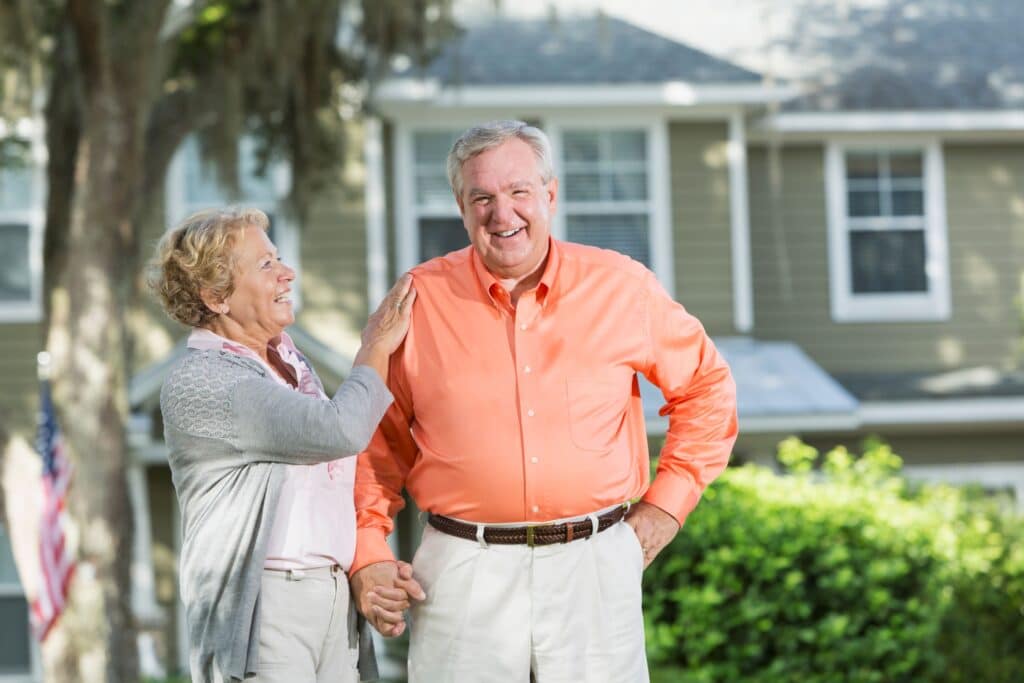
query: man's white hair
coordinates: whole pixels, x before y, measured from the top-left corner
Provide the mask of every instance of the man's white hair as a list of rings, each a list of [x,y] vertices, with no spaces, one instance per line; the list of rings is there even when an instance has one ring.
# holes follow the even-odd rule
[[[461,173],[463,165],[470,159],[481,153],[498,146],[513,138],[518,138],[530,146],[537,158],[538,168],[543,183],[548,183],[554,175],[551,146],[549,140],[543,131],[522,121],[516,120],[498,120],[475,126],[462,133],[452,146],[447,158],[446,168],[450,186],[456,197],[460,197],[463,189]]]

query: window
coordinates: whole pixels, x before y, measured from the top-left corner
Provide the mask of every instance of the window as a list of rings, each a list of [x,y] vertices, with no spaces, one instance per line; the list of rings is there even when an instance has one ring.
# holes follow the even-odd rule
[[[298,309],[301,288],[298,284],[300,269],[298,232],[295,226],[284,217],[280,204],[289,190],[290,180],[287,165],[280,163],[270,163],[264,174],[260,176],[257,143],[253,138],[244,138],[240,141],[238,162],[239,196],[232,196],[218,181],[216,171],[212,163],[205,163],[201,157],[198,142],[195,138],[189,138],[183,143],[169,169],[167,193],[168,224],[173,225],[196,211],[217,206],[236,205],[257,208],[265,212],[270,220],[269,236],[276,246],[283,261],[297,271],[297,282],[293,290],[294,303]]]
[[[879,148],[833,143],[826,150],[832,309],[833,318],[838,321],[917,321],[946,319],[950,313],[948,264],[941,151],[937,143],[915,147]]]
[[[551,226],[555,237],[615,250],[628,255],[650,267],[669,291],[674,291],[668,197],[668,173],[666,129],[663,123],[645,121],[637,126],[615,120],[602,127],[583,126],[567,121],[537,121],[552,142],[556,174],[560,177],[559,209]],[[452,144],[463,128],[427,129],[396,127],[396,154],[394,166],[397,170],[395,208],[399,234],[396,246],[399,271],[426,260],[470,244],[446,177],[445,161]]]
[[[414,175],[414,216],[418,245],[417,262],[422,262],[469,245],[469,239],[447,180],[446,163],[447,155],[459,132],[455,130],[438,131],[417,131],[413,137]]]
[[[648,186],[647,138],[645,130],[567,130],[562,131],[562,181],[561,188],[567,240],[612,249],[628,255],[650,266],[650,219],[651,209]]]
[[[0,632],[3,636],[0,640],[0,680],[31,675],[33,666],[28,606],[19,581],[10,545],[4,529],[0,526]]]
[[[32,322],[40,319],[42,306],[42,235],[45,218],[37,170],[30,167],[10,166],[0,169],[0,322]]]

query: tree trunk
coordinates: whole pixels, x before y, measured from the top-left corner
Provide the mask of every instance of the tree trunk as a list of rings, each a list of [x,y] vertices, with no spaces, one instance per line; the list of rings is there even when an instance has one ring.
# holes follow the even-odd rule
[[[77,529],[77,572],[72,584],[68,608],[43,646],[44,670],[48,681],[114,682],[138,680],[138,668],[131,608],[132,513],[127,488],[125,333],[123,327],[124,293],[119,286],[125,232],[133,219],[134,192],[140,173],[136,114],[131,104],[125,107],[126,94],[99,91],[85,102],[82,131],[74,172],[76,182],[64,247],[69,266],[55,273],[53,289],[49,293],[48,347],[53,357],[54,391],[68,448],[75,470],[69,497],[69,511]]]

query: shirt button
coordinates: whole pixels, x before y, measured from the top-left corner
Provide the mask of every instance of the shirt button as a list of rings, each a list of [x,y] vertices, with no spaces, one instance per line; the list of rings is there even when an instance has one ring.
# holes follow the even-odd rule
[[[527,325],[524,323],[520,324],[520,330],[525,330],[527,329]]]
[[[530,417],[532,417],[536,414],[535,413],[533,409],[529,409],[526,414]]]
[[[539,511],[539,506],[534,505],[532,508],[532,512],[534,513],[538,513]]]
[[[533,457],[531,457],[531,463],[533,463],[535,464],[539,462],[539,458],[535,456]]]
[[[528,374],[532,371],[531,367],[528,365],[527,364],[524,368],[524,372]]]

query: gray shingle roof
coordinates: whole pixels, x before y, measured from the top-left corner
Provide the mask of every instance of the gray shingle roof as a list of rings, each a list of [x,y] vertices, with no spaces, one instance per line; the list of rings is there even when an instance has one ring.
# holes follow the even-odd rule
[[[450,42],[435,59],[422,70],[416,67],[395,73],[396,77],[424,77],[437,79],[444,85],[507,85],[657,83],[679,81],[700,84],[759,83],[759,75],[677,42],[663,38],[611,16],[565,17],[555,22],[548,20],[499,20],[470,27],[458,38]]]
[[[834,3],[809,3],[803,10],[790,35],[782,41],[786,51],[820,65],[814,78],[818,86],[811,94],[788,103],[788,111],[957,110],[1024,108],[1024,1],[1011,0],[890,0],[877,6],[853,8],[843,17]]]
[[[742,337],[715,338],[715,345],[729,364],[737,387],[737,405],[741,426],[758,420],[773,419],[783,422],[792,420],[792,429],[809,418],[824,417],[854,422],[859,404],[856,398],[819,366],[793,342],[765,341]],[[649,424],[659,422],[658,411],[665,402],[660,390],[644,380],[640,383],[645,415]]]

